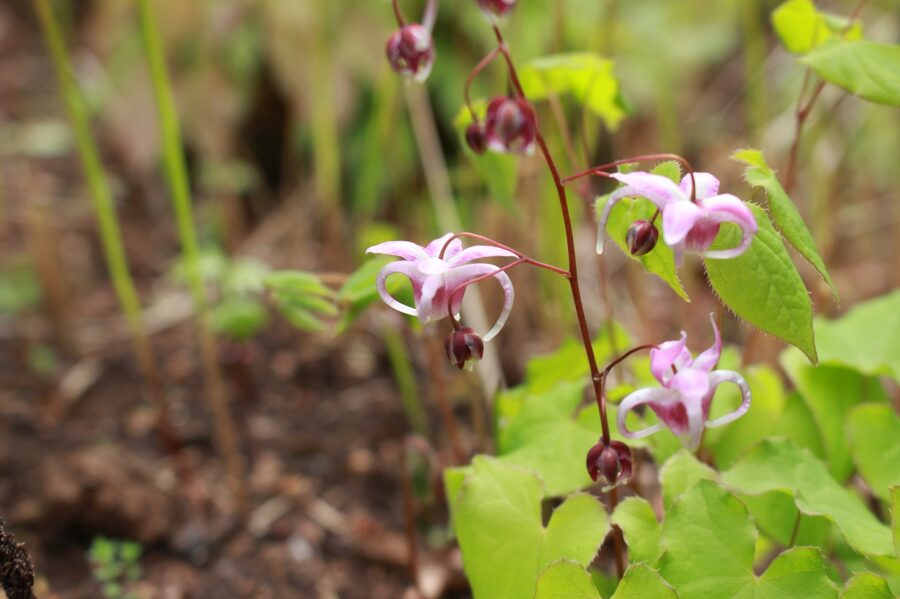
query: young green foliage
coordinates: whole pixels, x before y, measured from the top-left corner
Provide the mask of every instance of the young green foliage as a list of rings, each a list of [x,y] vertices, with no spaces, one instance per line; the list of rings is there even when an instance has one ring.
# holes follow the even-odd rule
[[[748,183],[755,187],[762,187],[766,192],[770,214],[779,231],[787,240],[819,273],[837,298],[837,292],[814,241],[799,212],[777,178],[775,173],[766,162],[762,152],[750,148],[733,153],[732,158],[747,165],[744,175]]]
[[[594,586],[590,575],[581,564],[570,560],[561,560],[551,564],[541,572],[537,581],[534,599],[601,599],[601,595]]]
[[[875,495],[886,502],[890,500],[890,488],[895,485],[900,485],[900,418],[889,404],[866,403],[856,407],[850,412],[846,425],[846,432],[854,464]]]
[[[742,255],[726,260],[706,259],[705,263],[710,284],[721,299],[735,314],[761,330],[780,338],[801,349],[814,364],[817,360],[812,319],[812,307],[807,290],[782,241],[765,211],[760,207],[750,204],[759,228],[749,248]],[[740,234],[736,227],[722,229],[712,249],[737,246]]]
[[[804,54],[825,42],[842,36],[847,40],[856,40],[862,37],[862,29],[859,23],[851,24],[847,17],[819,11],[812,0],[788,0],[777,7],[772,14],[772,23],[776,33],[782,42],[789,51],[796,54]]]
[[[584,567],[592,561],[600,545],[609,531],[608,517],[602,505],[594,496],[579,494],[570,496],[554,511],[547,526],[543,526],[541,516],[541,501],[544,496],[540,480],[529,472],[496,459],[480,456],[473,460],[472,469],[458,494],[450,499],[454,527],[463,555],[464,568],[476,599],[517,599],[534,596],[538,576],[544,567],[561,559],[568,559]]]
[[[612,524],[620,527],[624,535],[629,554],[629,563],[643,562],[651,564],[655,563],[660,551],[659,545],[661,528],[652,507],[644,498],[635,496],[626,498],[616,508],[611,517]]]
[[[301,330],[316,332],[325,330],[326,326],[319,316],[336,316],[338,311],[334,303],[335,293],[314,274],[300,271],[278,271],[267,276],[264,281],[266,288],[270,290],[273,301],[284,318]]]
[[[874,103],[900,107],[900,45],[880,43],[866,40],[852,41],[833,40],[816,48],[802,58],[801,62],[814,70],[816,74],[824,80]]]
[[[678,595],[669,583],[655,570],[644,564],[632,563],[626,571],[611,599],[677,599]]]
[[[891,591],[887,582],[882,578],[870,572],[858,572],[851,577],[847,582],[840,599],[894,599],[895,595]]]

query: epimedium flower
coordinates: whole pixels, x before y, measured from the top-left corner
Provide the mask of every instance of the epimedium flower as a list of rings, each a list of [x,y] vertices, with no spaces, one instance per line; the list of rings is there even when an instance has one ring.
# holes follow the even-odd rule
[[[391,35],[387,42],[386,49],[387,56],[393,70],[397,73],[407,77],[417,82],[423,82],[430,74],[435,58],[434,42],[428,28],[420,24],[413,23],[401,27]]]
[[[496,257],[518,258],[516,254],[494,246],[480,245],[463,248],[460,239],[453,239],[447,246],[444,256],[440,257],[441,251],[453,234],[449,233],[423,247],[408,241],[390,241],[367,248],[366,253],[392,255],[403,259],[385,265],[378,274],[376,286],[381,297],[387,305],[400,312],[418,317],[423,324],[449,316],[450,310],[456,315],[459,311],[467,283],[490,274],[499,282],[504,293],[504,304],[496,323],[483,337],[484,343],[493,338],[505,324],[514,300],[514,290],[508,275],[494,264],[474,262],[481,259]],[[386,279],[396,272],[408,277],[413,287],[414,306],[409,306],[393,298],[386,288]]]
[[[686,333],[682,331],[680,339],[662,343],[650,353],[651,372],[662,387],[637,390],[623,399],[618,408],[617,417],[618,428],[624,436],[635,439],[645,437],[662,429],[663,424],[687,441],[687,445],[693,450],[698,446],[704,427],[714,428],[730,423],[743,415],[750,408],[751,394],[749,387],[741,375],[736,372],[724,370],[714,370],[721,354],[722,340],[712,314],[711,319],[715,339],[713,345],[694,359],[686,347]],[[718,385],[729,381],[739,387],[742,397],[741,405],[733,412],[712,420],[708,420],[712,400]],[[643,404],[648,405],[662,422],[638,431],[630,431],[626,425],[626,416],[630,411]]]
[[[633,469],[633,461],[631,449],[624,443],[613,440],[605,441],[602,437],[589,451],[586,458],[586,464],[589,476],[595,482],[602,476],[607,483],[602,490],[607,492],[616,486],[627,481],[631,478]]]
[[[734,195],[718,193],[719,180],[710,173],[698,172],[692,176],[696,184],[695,196],[696,202],[692,201],[692,177],[688,173],[678,185],[665,176],[644,172],[613,173],[609,176],[625,184],[610,195],[600,218],[597,246],[597,254],[602,253],[605,229],[612,208],[620,200],[627,197],[643,197],[655,204],[662,214],[662,237],[666,244],[672,247],[676,261],[680,266],[686,251],[695,252],[706,258],[727,259],[741,255],[749,246],[758,227],[752,213],[746,204]],[[720,250],[709,250],[722,224],[726,222],[734,223],[741,228],[742,236],[738,245],[732,248]]]

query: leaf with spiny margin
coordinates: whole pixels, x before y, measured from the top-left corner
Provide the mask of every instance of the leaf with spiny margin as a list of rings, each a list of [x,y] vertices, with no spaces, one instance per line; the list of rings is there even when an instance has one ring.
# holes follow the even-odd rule
[[[887,397],[881,385],[877,379],[863,375],[854,370],[839,366],[822,365],[815,367],[808,364],[796,350],[787,350],[781,354],[781,363],[809,408],[818,427],[824,444],[829,470],[837,480],[843,481],[853,472],[853,464],[845,428],[847,417],[853,407],[863,401],[885,401]]]
[[[547,526],[543,527],[541,515],[542,485],[536,476],[520,468],[490,457],[478,456],[473,461],[471,471],[451,506],[455,532],[463,555],[464,568],[476,599],[517,599],[533,596],[539,572],[548,565],[561,559],[569,559],[585,567],[592,561],[609,530],[608,516],[602,504],[593,496],[584,494],[571,495],[554,511]]]
[[[611,599],[677,599],[678,595],[669,583],[665,581],[659,573],[645,564],[632,563],[627,569],[623,577]]]
[[[813,364],[817,361],[812,321],[813,315],[811,302],[806,288],[783,243],[780,235],[774,228],[765,211],[757,205],[748,204],[759,226],[750,246],[742,255],[729,259],[705,259],[707,273],[711,285],[725,305],[737,315],[756,327],[797,347],[804,352]],[[711,249],[733,248],[739,244],[741,233],[736,226],[723,226]]]
[[[821,363],[834,363],[854,368],[865,374],[890,376],[900,383],[900,289],[890,293],[856,305],[840,318],[833,320],[815,319],[815,331]]]
[[[716,480],[716,473],[712,468],[701,462],[688,450],[683,448],[664,463],[660,471],[660,481],[665,508],[668,509],[681,494],[689,490],[702,480]]]
[[[588,52],[574,52],[540,57],[531,61],[519,69],[519,79],[526,96],[533,101],[542,100],[551,95],[571,94],[577,101],[603,120],[609,129],[615,130],[626,113],[619,95],[619,85],[614,73],[614,65],[613,61]]]
[[[847,582],[844,590],[841,595],[841,599],[894,599],[895,595],[891,591],[886,580],[870,572],[858,572],[851,577]]]
[[[623,198],[612,208],[604,231],[598,231],[598,235],[608,235],[623,252],[627,256],[634,260],[641,262],[645,270],[657,276],[670,286],[681,298],[689,303],[690,299],[679,278],[672,249],[660,238],[653,250],[639,257],[632,256],[626,241],[627,231],[635,220],[651,221],[657,209],[655,205],[648,200],[641,198]],[[668,161],[656,166],[651,172],[667,177],[677,183],[680,182],[681,171],[676,162]],[[601,215],[609,195],[598,198],[595,205],[597,215]]]
[[[659,573],[674,587],[681,599],[705,599],[709,597],[752,598],[836,598],[837,590],[826,574],[825,563],[817,549],[802,547],[792,549],[778,556],[760,577],[753,574],[753,558],[757,533],[746,507],[733,495],[713,481],[701,480],[689,491],[681,495],[667,511],[663,526],[661,542],[665,551],[659,561]]]
[[[859,472],[872,490],[875,495],[885,501],[889,501],[890,487],[900,484],[900,418],[890,405],[868,403],[855,407],[850,413],[846,425],[846,429],[851,454]]]
[[[863,29],[859,23],[851,23],[846,17],[818,11],[812,0],[788,0],[777,7],[772,14],[772,23],[776,33],[786,48],[792,53],[804,54],[828,40],[843,36],[845,39],[852,40],[861,39]]]
[[[838,296],[837,291],[817,248],[813,238],[796,207],[780,183],[775,173],[766,162],[761,150],[745,149],[734,153],[731,158],[747,165],[744,176],[748,183],[755,187],[762,187],[766,192],[770,214],[777,228],[789,243],[817,270],[831,289],[836,300]]]
[[[627,498],[618,504],[611,517],[611,522],[622,530],[628,549],[629,562],[633,564],[639,562],[654,563],[659,554],[660,525],[650,504],[641,497],[634,496]]]
[[[812,68],[819,77],[867,100],[876,103],[900,107],[900,45],[881,43],[867,40],[849,41],[832,40],[814,49],[799,61]]]
[[[758,495],[772,491],[782,491],[792,495],[799,510],[806,515],[824,516],[833,522],[851,547],[864,555],[892,555],[892,550],[889,529],[880,522],[865,506],[860,499],[835,481],[822,463],[806,450],[798,448],[786,439],[774,439],[761,442],[731,469],[721,474],[722,481],[735,492]]]
[[[600,594],[594,586],[589,572],[579,563],[568,560],[560,560],[543,569],[538,578],[534,599],[602,599]]]

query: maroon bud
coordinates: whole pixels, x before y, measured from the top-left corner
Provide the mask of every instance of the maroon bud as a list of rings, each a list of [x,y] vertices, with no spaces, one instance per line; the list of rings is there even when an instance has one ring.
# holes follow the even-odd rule
[[[420,24],[411,24],[402,27],[393,33],[389,39],[386,48],[387,56],[393,70],[418,82],[424,81],[430,73],[435,57],[434,43],[428,30]]]
[[[651,222],[643,220],[638,220],[633,222],[627,231],[626,236],[626,243],[632,256],[641,256],[646,254],[653,250],[657,243],[659,235],[659,231]]]
[[[489,102],[487,109],[485,127],[488,148],[497,152],[508,152],[529,153],[533,150],[537,127],[534,110],[528,102],[521,98],[496,97]]]
[[[461,370],[471,370],[474,366],[475,362],[482,358],[484,349],[484,344],[480,336],[471,328],[466,327],[451,331],[445,341],[445,349],[450,362],[456,366]]]
[[[602,474],[607,483],[607,488],[611,488],[629,479],[632,474],[632,456],[630,448],[622,442],[611,440],[607,443],[601,438],[595,446],[588,452],[586,462],[588,472],[592,480],[596,482]]]
[[[493,22],[504,19],[510,14],[517,4],[517,0],[477,0],[478,5],[489,19]]]
[[[473,121],[467,128],[465,132],[465,139],[467,144],[472,151],[479,155],[484,153],[487,147],[487,141],[486,132],[483,126],[479,123]]]

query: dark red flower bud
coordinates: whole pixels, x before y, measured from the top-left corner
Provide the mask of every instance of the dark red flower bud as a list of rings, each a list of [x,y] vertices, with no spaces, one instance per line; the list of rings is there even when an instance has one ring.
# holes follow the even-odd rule
[[[533,150],[537,126],[534,110],[528,102],[521,98],[495,97],[488,105],[486,115],[485,130],[487,138],[487,147],[493,151],[500,152],[508,152],[529,153]]]
[[[418,82],[424,81],[430,73],[435,57],[434,43],[430,32],[420,24],[411,24],[402,27],[391,35],[386,46],[387,56],[393,70],[399,74],[409,77]]]
[[[486,132],[483,126],[479,123],[473,121],[467,128],[465,132],[465,139],[467,144],[472,151],[479,155],[484,153],[487,147],[487,141]]]
[[[651,222],[643,220],[638,220],[633,222],[627,231],[626,236],[626,243],[631,254],[636,257],[644,255],[653,250],[657,243],[659,236],[659,231]]]
[[[459,329],[451,331],[445,341],[445,349],[450,362],[456,366],[461,370],[471,370],[474,366],[475,362],[482,358],[484,349],[484,344],[480,336],[471,328],[464,327]]]
[[[515,7],[518,0],[476,0],[479,6],[491,22],[505,19],[512,11]]]
[[[597,481],[602,474],[607,483],[605,491],[631,478],[632,472],[632,456],[630,448],[625,444],[619,441],[611,440],[607,443],[601,438],[595,446],[588,452],[586,462],[588,472],[592,480]]]

